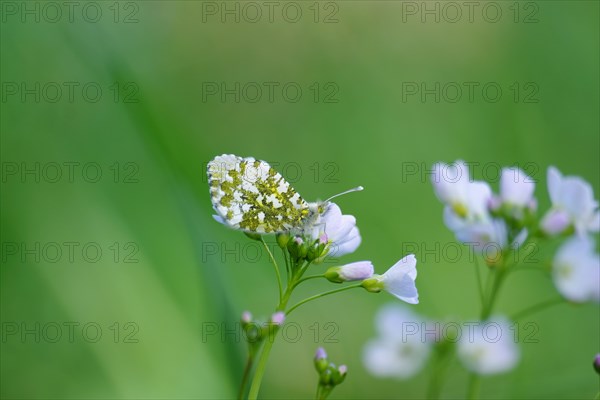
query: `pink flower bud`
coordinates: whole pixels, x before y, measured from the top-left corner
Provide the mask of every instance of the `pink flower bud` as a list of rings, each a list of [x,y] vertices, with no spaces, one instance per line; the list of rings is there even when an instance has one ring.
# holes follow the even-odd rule
[[[285,319],[285,313],[281,311],[274,313],[271,317],[271,322],[275,325],[282,325]]]
[[[248,311],[244,311],[241,316],[241,319],[242,323],[248,324],[248,323],[252,322],[252,314]]]
[[[323,347],[319,347],[316,352],[315,356],[315,360],[327,359],[327,354]]]
[[[551,235],[556,235],[562,233],[570,224],[570,219],[567,213],[563,211],[559,210],[550,211],[542,220],[541,225],[543,231]]]

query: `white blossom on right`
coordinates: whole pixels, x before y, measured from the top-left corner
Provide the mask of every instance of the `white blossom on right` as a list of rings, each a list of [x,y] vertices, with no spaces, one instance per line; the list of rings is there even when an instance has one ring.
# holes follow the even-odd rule
[[[594,242],[589,236],[573,236],[564,243],[558,250],[554,258],[552,272],[553,280],[556,287],[563,297],[574,302],[600,301],[600,255],[594,251]]]
[[[578,234],[582,235],[591,232],[596,232],[600,231],[600,214],[598,201],[594,199],[593,189],[590,184],[581,178],[576,176],[563,176],[557,168],[551,166],[548,168],[547,179],[549,195],[552,203],[552,207],[542,220],[541,225],[542,229],[547,233],[553,235],[562,233],[568,228],[572,226]]]
[[[457,353],[458,357],[466,369],[477,374],[484,375],[488,375],[506,372],[514,368],[517,364],[520,358],[520,352],[518,347],[514,340],[514,336],[508,319],[501,317],[496,317],[473,326],[473,329],[463,333],[457,344]]]

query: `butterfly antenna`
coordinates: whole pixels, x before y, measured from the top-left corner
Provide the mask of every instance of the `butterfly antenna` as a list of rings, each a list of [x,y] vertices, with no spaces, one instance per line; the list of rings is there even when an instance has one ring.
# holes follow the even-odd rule
[[[364,190],[365,189],[361,186],[357,186],[359,187],[356,187],[346,191],[340,193],[332,196],[326,200],[324,201],[327,202],[328,202],[334,198],[339,197],[339,196],[354,192],[356,192]]]

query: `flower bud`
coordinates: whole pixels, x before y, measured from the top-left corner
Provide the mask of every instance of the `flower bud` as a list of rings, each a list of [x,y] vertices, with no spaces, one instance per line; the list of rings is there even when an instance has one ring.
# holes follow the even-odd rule
[[[308,248],[307,257],[307,261],[313,261],[318,259],[326,255],[329,249],[328,247],[327,236],[323,234],[320,239],[316,240],[313,245]],[[325,239],[323,242],[323,236]]]
[[[331,366],[336,367],[331,364],[327,366],[325,370],[320,373],[320,379],[319,381],[320,385],[326,386],[330,385],[332,381],[333,369]]]
[[[354,281],[367,279],[373,276],[374,270],[372,263],[368,261],[353,262],[340,267],[330,267],[325,273],[325,278],[332,282],[337,283],[348,281]]]
[[[259,343],[262,341],[266,333],[264,328],[255,322],[251,322],[244,325],[242,322],[242,327],[243,327],[246,340],[249,344]]]
[[[333,370],[332,377],[332,381],[333,385],[338,385],[343,382],[346,377],[347,373],[347,367],[346,365],[342,365],[335,369]]]
[[[316,352],[314,360],[315,367],[318,372],[321,373],[328,367],[327,355],[325,351],[322,347],[319,347]]]
[[[384,284],[382,280],[380,279],[381,275],[374,274],[371,278],[370,278],[363,280],[361,286],[370,292],[377,293],[383,290],[384,288]]]
[[[594,360],[593,365],[595,370],[599,375],[600,373],[600,353],[598,354],[597,354]]]
[[[557,235],[564,232],[569,226],[571,222],[569,217],[567,213],[563,211],[555,210],[546,215],[541,222],[541,227],[544,232],[550,235]]]
[[[308,251],[308,247],[304,241],[300,236],[296,236],[288,242],[287,247],[288,251],[293,258],[298,261],[305,259]]]
[[[248,311],[244,311],[241,316],[240,320],[242,329],[243,329],[246,340],[249,344],[258,343],[262,340],[262,328],[255,322],[253,320],[252,314]]]
[[[282,325],[285,320],[285,313],[281,311],[278,311],[271,316],[271,323],[274,325],[278,325],[276,326]]]
[[[289,234],[285,233],[281,233],[276,235],[276,240],[280,248],[285,249],[287,246],[291,238]]]
[[[241,316],[241,322],[242,328],[252,322],[252,314],[248,311],[244,311]]]

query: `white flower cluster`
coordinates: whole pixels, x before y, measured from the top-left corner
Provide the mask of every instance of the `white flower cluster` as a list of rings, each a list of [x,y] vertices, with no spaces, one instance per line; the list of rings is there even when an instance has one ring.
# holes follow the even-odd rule
[[[487,182],[472,180],[466,163],[460,160],[453,164],[436,163],[433,168],[432,181],[436,195],[445,204],[444,213],[444,220],[447,227],[454,232],[458,240],[471,246],[485,256],[487,261],[493,263],[500,255],[502,250],[507,248],[509,244],[520,245],[528,235],[526,225],[528,218],[535,210],[537,206],[533,194],[536,183],[519,168],[504,168],[501,175],[499,195],[494,195]]]
[[[535,181],[519,168],[502,168],[498,195],[494,194],[487,182],[472,180],[467,164],[461,159],[452,164],[436,163],[431,178],[436,195],[444,204],[444,220],[447,227],[454,232],[457,240],[470,246],[481,254],[490,266],[498,263],[506,251],[517,249],[533,234],[540,236],[562,236],[568,238],[556,254],[553,265],[553,276],[556,287],[565,298],[577,302],[600,299],[600,265],[599,258],[589,234],[600,231],[600,212],[590,184],[579,177],[564,176],[554,167],[549,167],[547,175],[549,195],[552,205],[541,220],[536,220],[537,201],[534,197]]]
[[[476,324],[470,323],[462,330],[453,330],[454,336],[444,337],[445,329],[440,328],[441,324],[427,319],[400,305],[387,305],[380,310],[376,317],[376,325],[378,336],[367,343],[363,353],[363,360],[366,368],[372,375],[382,378],[408,379],[419,373],[425,366],[432,352],[447,349],[448,345],[455,346],[458,358],[467,370],[482,375],[490,375],[509,371],[516,366],[520,358],[520,351],[514,339],[509,321],[503,316],[494,317]],[[460,326],[456,322],[452,326]]]

